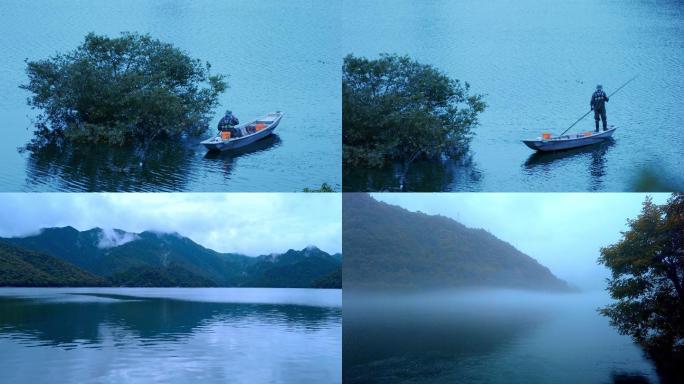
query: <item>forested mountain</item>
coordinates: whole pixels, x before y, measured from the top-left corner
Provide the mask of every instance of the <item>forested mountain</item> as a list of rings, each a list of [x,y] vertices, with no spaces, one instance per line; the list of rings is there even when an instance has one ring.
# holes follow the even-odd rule
[[[95,276],[69,263],[43,253],[25,249],[0,241],[0,286],[102,286],[107,284],[105,279]]]
[[[376,201],[369,194],[351,193],[343,195],[343,244],[345,251],[344,272],[346,288],[400,288],[489,287],[503,287],[548,290],[569,290],[568,285],[535,260],[485,230],[469,228],[450,218],[409,211],[399,207]]]
[[[342,268],[338,267],[336,270],[328,274],[317,279],[313,282],[312,287],[319,288],[338,288],[342,286]]]
[[[1,239],[6,242],[27,249],[45,253],[106,279],[111,285],[122,286],[233,286],[268,287],[312,287],[316,281],[341,268],[341,255],[330,255],[312,246],[300,251],[290,250],[285,253],[255,257],[228,253],[220,253],[204,247],[179,234],[149,232],[133,233],[117,230],[105,230],[97,228],[81,232],[71,227],[43,229],[38,235]]]

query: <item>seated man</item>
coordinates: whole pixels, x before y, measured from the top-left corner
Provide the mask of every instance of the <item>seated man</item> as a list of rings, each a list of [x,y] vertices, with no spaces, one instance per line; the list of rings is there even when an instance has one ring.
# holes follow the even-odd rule
[[[218,130],[220,131],[224,131],[234,127],[235,126],[239,124],[239,121],[237,117],[229,110],[227,110],[223,118],[219,121],[218,126]]]

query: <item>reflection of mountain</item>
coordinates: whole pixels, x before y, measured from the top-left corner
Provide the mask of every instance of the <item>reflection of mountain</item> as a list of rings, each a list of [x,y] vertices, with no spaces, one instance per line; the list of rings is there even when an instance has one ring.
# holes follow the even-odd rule
[[[232,286],[273,287],[313,287],[321,279],[341,269],[341,256],[328,254],[315,247],[309,247],[300,251],[290,250],[282,254],[253,257],[238,254],[220,253],[204,247],[181,235],[164,233],[144,232],[138,234],[117,230],[107,231],[97,228],[81,232],[71,227],[44,229],[37,235],[20,238],[8,238],[3,240],[16,246],[45,253],[99,276],[105,277],[111,284],[120,286]],[[333,285],[341,288],[341,277]],[[27,280],[33,277],[28,273]]]
[[[568,290],[567,284],[556,277],[545,267],[512,246],[482,229],[471,229],[447,217],[433,216],[418,212],[410,212],[405,209],[376,201],[367,194],[352,193],[343,195],[343,246],[345,250],[344,275],[345,287],[394,288],[482,286],[558,290]]]
[[[341,309],[298,305],[215,303],[114,295],[86,295],[94,297],[85,301],[45,301],[27,298],[0,298],[0,329],[11,337],[26,340],[37,340],[39,344],[61,345],[74,344],[97,344],[103,341],[103,328],[109,327],[119,336],[130,332],[135,338],[161,342],[175,340],[190,336],[200,328],[209,327],[214,323],[248,326],[250,322],[257,318],[261,321],[295,326],[305,331],[318,329],[341,316]],[[83,297],[77,294],[74,298]]]

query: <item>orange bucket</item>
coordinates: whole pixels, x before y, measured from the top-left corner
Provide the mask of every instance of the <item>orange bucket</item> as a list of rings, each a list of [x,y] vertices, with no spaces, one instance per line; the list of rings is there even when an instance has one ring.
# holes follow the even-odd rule
[[[547,132],[543,133],[542,134],[542,139],[546,140],[551,138],[551,133],[545,133]]]
[[[257,123],[255,129],[256,127],[256,131],[259,131],[265,128],[266,125],[263,123]]]
[[[231,133],[227,131],[222,131],[221,134],[221,139],[224,140],[229,140],[231,136]]]

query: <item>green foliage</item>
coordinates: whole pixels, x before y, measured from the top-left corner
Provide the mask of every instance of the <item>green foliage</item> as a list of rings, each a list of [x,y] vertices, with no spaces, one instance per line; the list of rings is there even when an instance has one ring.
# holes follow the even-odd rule
[[[655,205],[649,197],[645,200],[640,214],[636,219],[628,220],[628,230],[622,233],[623,237],[619,242],[601,249],[601,255],[597,261],[609,268],[612,273],[607,289],[617,302],[600,309],[601,313],[609,318],[612,325],[616,327],[620,333],[629,335],[648,351],[659,354],[663,352],[680,354],[684,352],[684,194],[678,193],[673,195],[665,205]]]
[[[343,163],[348,166],[382,167],[389,160],[401,160],[406,167],[418,157],[437,158],[441,156],[456,158],[467,152],[473,129],[477,124],[477,115],[485,110],[486,105],[482,95],[469,95],[470,84],[452,79],[432,66],[418,63],[405,56],[389,55],[385,54],[375,61],[349,55],[344,59],[342,88],[343,96]]]
[[[196,274],[179,265],[174,263],[164,267],[151,267],[147,266],[132,268],[125,271],[116,273],[109,278],[110,282],[116,286],[139,287],[209,287],[217,286],[214,282],[202,276]]]
[[[57,258],[42,253],[24,249],[4,242],[0,242],[0,286],[102,286],[106,284],[105,280]]]
[[[495,287],[564,291],[570,290],[567,284],[553,275],[548,269],[512,246],[482,229],[471,229],[449,218],[408,211],[399,207],[376,201],[367,194],[351,193],[343,195],[343,241],[345,254],[344,269],[344,288],[408,288]]]
[[[36,137],[32,144],[34,148],[63,139],[72,142],[103,143],[120,145],[131,142],[147,145],[156,138],[164,136],[172,137],[184,134],[199,134],[207,128],[210,111],[217,106],[219,95],[228,88],[223,75],[210,75],[210,64],[191,58],[178,48],[145,35],[123,33],[120,37],[111,38],[90,33],[83,43],[73,51],[37,61],[27,61],[28,83],[20,86],[33,94],[28,100],[30,106],[43,110],[37,121]]]
[[[250,278],[245,285],[256,287],[292,287],[307,288],[314,287],[317,280],[341,268],[341,261],[315,247],[311,247],[300,251],[289,250],[285,253],[275,257],[269,256],[259,256],[257,263],[249,268],[246,273]]]
[[[312,287],[316,288],[333,289],[342,289],[342,272],[340,267],[338,269],[328,274],[317,279],[313,282]]]

